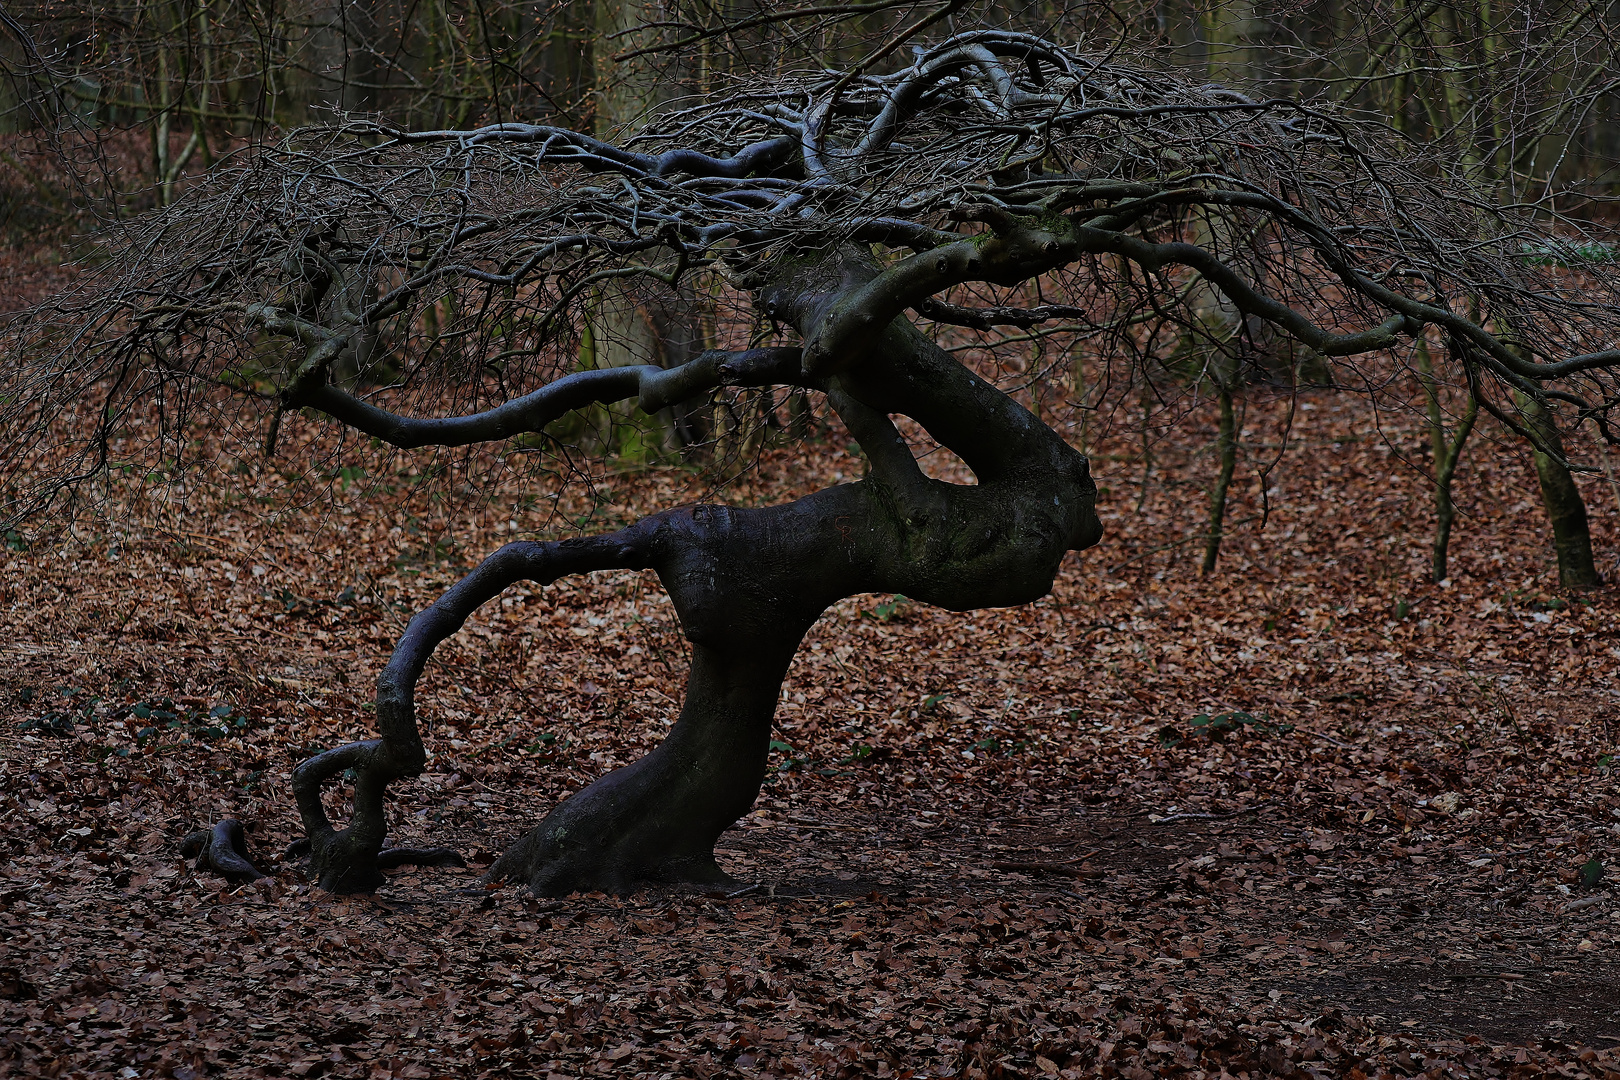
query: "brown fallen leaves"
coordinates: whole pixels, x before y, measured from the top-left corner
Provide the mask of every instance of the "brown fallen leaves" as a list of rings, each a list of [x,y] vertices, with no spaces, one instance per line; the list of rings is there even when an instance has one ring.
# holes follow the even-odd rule
[[[694,493],[683,471],[610,476],[596,499],[531,483],[418,485],[426,460],[350,448],[290,481],[264,469],[212,486],[160,475],[112,489],[106,514],[5,556],[0,584],[0,843],[0,1073],[18,1076],[1152,1076],[1620,1076],[1620,903],[1575,882],[1586,860],[1620,861],[1614,593],[1558,594],[1528,465],[1512,445],[1470,447],[1450,585],[1426,584],[1428,512],[1422,477],[1396,460],[1358,399],[1316,396],[1271,473],[1242,492],[1219,575],[1196,577],[1206,433],[1190,425],[1156,447],[1145,493],[1129,437],[1094,447],[1109,539],[1065,568],[1052,598],[1026,608],[955,615],[880,596],[841,603],[813,631],[786,687],[766,792],[720,847],[741,896],[667,893],[545,901],[470,886],[487,862],[563,795],[656,742],[679,702],[687,648],[651,575],[608,574],[509,593],[439,651],[418,693],[433,757],[426,775],[396,789],[394,843],[457,846],[469,869],[402,869],[375,899],[315,894],[275,857],[298,832],[286,774],[302,756],[368,732],[368,688],[409,616],[502,540],[588,522],[591,530]],[[272,878],[233,889],[182,862],[177,846],[191,830],[230,815],[248,824],[247,852]],[[778,450],[722,496],[743,504],[859,473],[831,436],[807,463]],[[1586,488],[1602,558],[1615,557],[1613,495]],[[1407,416],[1378,418],[1396,448],[1420,444]],[[1247,422],[1264,438],[1283,407],[1255,399]],[[313,509],[273,519],[288,493]]]

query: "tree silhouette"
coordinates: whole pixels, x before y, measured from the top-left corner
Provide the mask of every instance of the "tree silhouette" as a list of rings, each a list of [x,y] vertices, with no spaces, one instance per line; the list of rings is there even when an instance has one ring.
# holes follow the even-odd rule
[[[1245,95],[1014,32],[957,33],[883,72],[819,71],[746,81],[655,117],[617,146],[562,128],[509,122],[467,130],[406,131],[369,121],[301,131],[223,168],[165,212],[134,224],[99,275],[12,328],[30,360],[9,370],[8,466],[65,428],[82,433],[48,485],[10,490],[13,514],[39,512],[106,466],[109,439],[155,399],[171,404],[151,438],[171,437],[200,398],[245,390],[268,369],[278,379],[265,449],[273,452],[284,417],[310,409],[395,447],[452,447],[540,434],[571,410],[629,400],[649,414],[732,387],[785,387],[825,397],[869,462],[865,478],[762,509],[703,504],[669,509],[609,534],[506,545],[410,622],[377,686],[377,735],[307,759],[292,774],[314,876],[333,892],[374,890],[386,865],[451,858],[446,852],[385,848],[384,789],[426,764],[412,691],[435,646],[513,583],[618,568],[655,569],[694,648],[685,705],[662,745],[561,803],[488,871],[543,893],[728,880],[712,855],[717,836],[749,809],[761,786],[778,690],[803,636],[830,603],[860,592],[892,592],[952,610],[1023,604],[1047,594],[1064,556],[1101,538],[1087,459],[1023,405],[946,352],[918,323],[986,330],[1068,320],[1124,344],[1148,318],[1179,328],[1183,341],[1211,335],[1197,298],[1212,289],[1236,312],[1243,354],[1259,366],[1277,342],[1330,359],[1390,349],[1435,329],[1483,408],[1518,430],[1505,392],[1564,402],[1600,419],[1612,393],[1615,315],[1549,260],[1523,257],[1557,242],[1515,211],[1492,206],[1440,160],[1334,110]],[[604,284],[620,289],[681,286],[724,311],[711,347],[687,362],[576,371],[580,316]],[[972,469],[974,486],[930,479],[892,417],[907,416]],[[415,331],[422,310],[453,294],[461,322],[424,345]],[[353,776],[353,817],[335,829],[322,805],[322,784]],[[469,403],[461,416],[415,415],[446,398]],[[290,351],[282,369],[263,359],[276,344]]]

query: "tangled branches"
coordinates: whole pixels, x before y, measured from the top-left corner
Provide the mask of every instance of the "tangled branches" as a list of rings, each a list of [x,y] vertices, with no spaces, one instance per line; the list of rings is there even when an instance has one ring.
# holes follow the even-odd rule
[[[1437,326],[1471,386],[1488,377],[1521,391],[1567,399],[1599,419],[1616,398],[1606,370],[1618,361],[1614,307],[1589,293],[1600,266],[1577,279],[1544,256],[1569,246],[1527,217],[1491,204],[1436,157],[1329,109],[1247,96],[1020,34],[989,30],[955,35],[887,74],[809,73],[738,84],[696,106],[659,116],[620,147],[556,127],[508,122],[470,130],[404,131],[368,121],[304,130],[233,162],[167,212],[142,219],[112,239],[107,264],[78,290],[12,325],[5,458],[10,473],[58,420],[62,402],[98,402],[74,434],[91,451],[59,475],[73,481],[96,471],[108,433],[139,403],[164,400],[163,430],[173,432],[202,386],[223,384],[284,412],[329,385],[381,388],[398,408],[444,403],[471,413],[515,398],[573,368],[604,290],[661,291],[690,306],[737,311],[713,325],[709,347],[742,348],[768,335],[772,313],[748,302],[784,261],[849,245],[869,246],[885,269],[860,311],[880,324],[909,308],[938,323],[1037,327],[1055,318],[1123,338],[1145,320],[1207,337],[1209,297],[1243,315],[1242,335],[1265,323],[1322,356],[1365,354]],[[12,491],[8,517],[41,508],[51,493]],[[806,343],[806,374],[820,366],[816,331]],[[1030,283],[1065,302],[1027,304]],[[1013,250],[1039,232],[1044,250]]]

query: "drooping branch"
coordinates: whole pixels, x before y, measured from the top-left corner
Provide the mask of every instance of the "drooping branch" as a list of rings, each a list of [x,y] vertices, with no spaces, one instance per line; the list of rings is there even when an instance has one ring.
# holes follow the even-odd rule
[[[649,414],[722,386],[807,385],[800,372],[800,350],[793,348],[764,348],[731,352],[711,349],[678,368],[664,369],[650,365],[577,372],[495,408],[466,416],[442,418],[410,418],[389,412],[329,384],[310,380],[308,385],[293,387],[282,396],[283,409],[313,407],[349,426],[398,447],[410,449],[431,445],[452,447],[500,440],[527,433],[538,433],[567,412],[595,403],[610,403],[632,398]]]
[[[1026,308],[1005,306],[988,308],[971,308],[942,301],[930,295],[912,305],[912,309],[925,318],[941,323],[980,330],[988,330],[998,326],[1012,326],[1027,329],[1055,319],[1076,318],[1086,319],[1092,314],[1088,309],[1072,305],[1048,304]]]
[[[1198,245],[1183,242],[1155,243],[1091,227],[1066,218],[1029,225],[1015,224],[1002,233],[925,252],[896,263],[832,305],[807,337],[804,352],[805,370],[824,375],[859,363],[872,346],[871,330],[885,325],[904,311],[953,286],[979,280],[1012,286],[1090,254],[1112,253],[1126,256],[1151,273],[1173,263],[1192,267],[1219,288],[1239,309],[1278,325],[1306,345],[1327,356],[1349,355],[1389,347],[1400,333],[1416,334],[1423,321],[1400,311],[1370,330],[1340,334],[1320,327],[1292,307],[1262,293],[1218,257]]]
[[[592,171],[612,171],[645,179],[660,178],[682,173],[692,177],[735,178],[767,175],[790,159],[797,146],[796,138],[784,136],[755,142],[722,159],[694,149],[677,148],[658,155],[639,154],[565,128],[515,123],[503,123],[470,130],[405,131],[381,126],[377,130],[403,144],[452,142],[463,149],[489,143],[541,143],[536,159],[549,158],[560,163],[577,163]]]
[[[1570,376],[1588,376],[1582,415],[1619,400],[1620,316],[1604,298],[1617,280],[1605,263],[1560,276],[1526,253],[1563,250],[1538,222],[1500,205],[1432,150],[1394,145],[1385,133],[1334,107],[1255,97],[1021,34],[984,30],[949,35],[891,71],[814,71],[729,83],[726,93],[656,117],[618,145],[551,125],[515,123],[414,133],[363,121],[295,133],[231,166],[164,215],[132,225],[104,273],[30,323],[18,354],[46,358],[8,375],[0,391],[29,422],[11,457],[47,436],[54,403],[97,383],[113,387],[103,418],[123,416],[132,397],[190,382],[214,386],[262,368],[262,336],[298,342],[299,362],[281,381],[286,407],[311,406],[398,446],[456,445],[535,430],[579,403],[636,398],[647,408],[727,382],[708,374],[569,373],[581,319],[602,286],[718,299],[736,310],[717,343],[741,352],[750,292],[767,289],[779,266],[849,245],[872,245],[876,273],[797,329],[804,351],[798,376],[776,369],[760,382],[803,385],[867,364],[871,342],[908,309],[979,330],[1062,318],[1138,334],[1136,314],[1196,336],[1198,297],[1214,289],[1241,315],[1270,324],[1325,357],[1381,350],[1430,323],[1471,344],[1466,358],[1514,391],[1571,393]],[[472,416],[413,420],[328,384],[398,384],[399,359],[413,394],[452,386],[461,400],[518,385],[546,387]],[[1036,297],[972,311],[946,302],[951,289],[980,283],[1027,289]],[[461,324],[421,336],[412,325],[449,297]],[[1490,327],[1508,315],[1530,329],[1522,350],[1508,349]],[[1128,300],[1138,307],[1121,319],[1099,309]],[[404,343],[403,350],[367,350],[376,340]],[[1131,287],[1104,287],[1108,271]]]
[[[534,580],[545,586],[565,574],[641,566],[645,557],[627,535],[617,535],[546,543],[511,543],[484,560],[476,569],[411,621],[377,683],[376,710],[379,738],[351,743],[318,754],[293,769],[292,786],[309,844],[310,870],[323,888],[336,892],[371,891],[381,882],[380,857],[387,832],[383,801],[388,783],[420,774],[427,757],[416,722],[414,690],[425,664],[438,644],[457,631],[477,608],[520,580]],[[353,810],[349,826],[340,831],[333,827],[321,799],[322,784],[349,769],[354,771]],[[390,857],[396,862],[451,861],[451,856],[440,850],[397,849],[403,853]]]
[[[1046,79],[1036,60],[1044,61],[1065,75],[1073,69],[1069,58],[1033,36],[995,31],[983,31],[956,36],[945,46],[923,55],[889,92],[883,106],[849,156],[859,157],[887,148],[899,132],[903,123],[917,112],[926,94],[944,79],[958,75],[963,68],[975,67],[991,86],[1003,116],[1016,105],[1028,102],[1050,103],[1057,100],[1049,95],[1022,92],[1000,60],[1006,56],[1023,60],[1043,83]]]

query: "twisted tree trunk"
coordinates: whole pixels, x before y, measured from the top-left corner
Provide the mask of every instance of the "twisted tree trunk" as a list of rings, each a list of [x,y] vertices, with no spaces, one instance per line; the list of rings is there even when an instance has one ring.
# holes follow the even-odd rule
[[[831,602],[861,592],[894,592],[954,610],[1028,603],[1048,593],[1065,552],[1094,544],[1101,536],[1087,460],[1021,406],[968,371],[904,320],[896,319],[872,341],[862,338],[863,362],[826,378],[800,375],[798,350],[759,350],[751,354],[708,354],[683,370],[622,369],[572,377],[574,404],[589,395],[628,397],[638,378],[643,409],[663,402],[655,387],[719,376],[737,382],[803,382],[823,390],[872,463],[868,477],[776,507],[745,509],[700,505],[659,513],[611,535],[551,543],[519,543],[503,548],[412,622],[378,685],[379,739],[326,752],[299,767],[294,783],[313,849],[312,866],[321,886],[339,892],[376,888],[384,839],[382,792],[388,781],[420,772],[425,757],[416,727],[411,690],[431,651],[478,606],[521,578],[547,583],[563,575],[607,568],[653,568],[669,593],[694,652],[683,710],[664,742],[645,758],[609,774],[563,802],[493,865],[488,879],[518,881],[547,896],[589,889],[624,892],[643,882],[718,882],[728,880],[712,855],[717,837],[750,808],[762,783],[779,689],[803,635]],[[831,317],[855,318],[883,300],[869,288],[877,272],[868,259],[842,254],[820,262],[790,266],[761,292],[761,306],[812,339]],[[977,486],[950,485],[926,477],[888,416],[909,414],[975,470]],[[342,832],[331,827],[320,804],[319,785],[348,767],[356,771],[354,821]],[[342,408],[329,388],[319,406],[364,429],[378,420]]]
[[[686,703],[664,746],[569,798],[491,870],[544,892],[720,877],[712,842],[756,797],[780,683],[805,631],[837,598],[868,591],[897,593],[955,610],[1026,603],[1047,593],[1065,553],[1100,537],[1087,461],[1035,417],[921,336],[905,313],[980,329],[1092,315],[1080,306],[961,308],[939,298],[969,283],[1013,288],[1100,258],[1139,268],[1155,316],[1214,346],[1230,344],[1199,311],[1198,286],[1247,345],[1262,322],[1325,358],[1382,350],[1433,325],[1462,343],[1475,370],[1522,385],[1620,366],[1620,348],[1537,362],[1454,310],[1451,299],[1409,295],[1402,282],[1479,275],[1481,295],[1523,297],[1519,262],[1490,262],[1494,231],[1450,240],[1425,215],[1471,198],[1461,186],[1436,187],[1446,168],[1409,168],[1346,125],[1284,102],[1247,100],[1215,87],[1158,86],[1153,78],[1019,34],[983,29],[953,35],[889,76],[851,71],[829,83],[783,78],[666,114],[617,145],[547,125],[504,122],[469,131],[400,131],[384,125],[360,126],[316,169],[303,136],[291,137],[213,203],[227,225],[248,192],[287,224],[255,229],[204,283],[224,233],[185,233],[183,269],[164,269],[155,288],[138,268],[121,277],[141,316],[95,357],[105,378],[199,328],[234,321],[299,343],[305,353],[280,395],[277,417],[308,406],[396,447],[457,446],[539,432],[567,411],[632,399],[649,416],[727,386],[787,385],[824,394],[871,462],[865,479],[770,509],[691,507],[660,513],[612,535],[504,548],[412,622],[377,687],[378,738],[335,749],[300,765],[294,779],[315,873],[328,889],[372,889],[387,864],[408,856],[385,850],[385,785],[424,767],[412,690],[435,646],[512,582],[620,567],[656,569],[695,648]],[[333,386],[333,361],[362,334],[450,286],[481,298],[500,327],[534,323],[542,347],[559,345],[557,317],[600,282],[658,281],[673,288],[720,280],[753,294],[755,326],[796,330],[801,346],[661,357],[585,370],[473,416],[410,420]],[[286,289],[312,294],[318,281],[410,270],[362,309],[265,297],[262,275],[283,265]],[[909,415],[975,472],[975,486],[928,480],[889,417]],[[1339,281],[1322,311],[1292,284],[1293,250],[1309,251]],[[325,817],[320,785],[353,769],[354,819],[340,831]],[[389,238],[367,246],[336,243],[351,214]],[[1211,156],[1192,182],[1182,157],[1153,149],[1198,145]],[[197,348],[194,377],[224,378],[210,350]],[[293,245],[324,260],[317,276],[286,260]],[[1229,403],[1223,451],[1229,472],[1240,431]],[[60,398],[29,390],[29,416],[48,416]],[[1195,234],[1188,220],[1242,224],[1227,236]],[[1363,303],[1383,321],[1329,329]],[[310,233],[309,207],[331,205],[328,232]],[[1194,279],[1167,296],[1165,270],[1179,266]],[[504,329],[483,347],[508,349]]]

